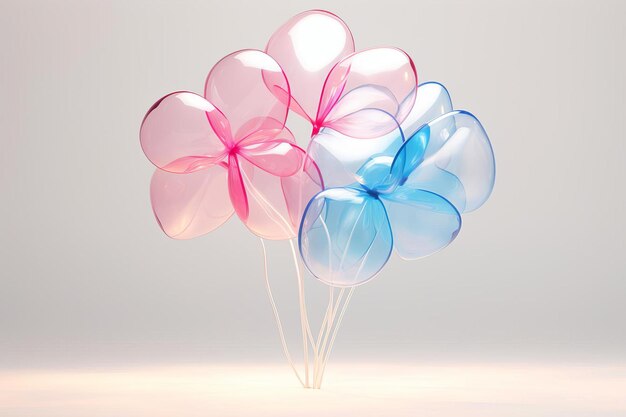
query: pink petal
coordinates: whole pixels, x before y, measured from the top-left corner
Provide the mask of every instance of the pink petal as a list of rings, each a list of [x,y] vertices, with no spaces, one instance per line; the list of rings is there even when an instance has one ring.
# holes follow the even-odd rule
[[[320,10],[311,10],[297,15],[290,19],[273,34],[266,48],[266,52],[278,62],[286,73],[291,87],[292,109],[312,122],[317,111],[322,88],[325,80],[332,67],[343,58],[354,52],[354,40],[348,27],[340,18],[329,12]]]
[[[295,139],[291,131],[288,129],[281,123],[273,119],[265,118],[260,124],[257,130],[253,132],[238,142],[239,147],[243,147],[263,142],[278,140],[287,141],[295,144]]]
[[[228,188],[231,201],[237,214],[245,224],[249,214],[249,207],[248,200],[244,186],[244,183],[242,178],[238,159],[236,155],[232,154],[229,156],[228,169]]]
[[[145,154],[152,163],[164,170],[177,173],[192,172],[206,167],[217,162],[223,157],[225,149],[224,143],[227,139],[228,123],[222,114],[210,103],[199,95],[189,92],[175,92],[164,97],[154,104],[144,118],[140,132],[140,141]]]
[[[230,124],[236,142],[259,130],[267,123],[267,119],[271,119],[281,127],[285,125],[289,103],[289,86],[285,75],[277,62],[268,55],[258,50],[242,50],[229,55],[218,62],[212,69],[207,78],[205,86],[205,97],[224,113]]]
[[[256,166],[276,176],[285,177],[293,175],[299,170],[303,162],[304,154],[300,151],[298,147],[286,141],[270,141],[251,145],[240,150],[240,154]]]
[[[153,175],[150,190],[153,210],[159,224],[165,233],[169,236],[176,239],[190,239],[207,233],[215,229],[225,222],[233,214],[233,208],[227,193],[227,170],[222,163],[199,171],[187,174],[176,174],[157,169]]]
[[[295,139],[289,129],[285,127],[279,133],[272,129],[262,130],[250,136],[239,143],[239,154],[260,168],[278,176],[289,176],[295,174],[302,165],[302,153],[295,149]]]
[[[371,114],[370,110],[381,110],[391,115],[399,124],[405,120],[414,104],[417,87],[417,77],[412,59],[405,53],[397,48],[375,48],[350,55],[335,66],[329,74],[324,87],[316,119],[316,125],[329,127],[351,137],[362,138],[373,138],[390,132],[398,126],[395,122],[379,123],[370,121]]]

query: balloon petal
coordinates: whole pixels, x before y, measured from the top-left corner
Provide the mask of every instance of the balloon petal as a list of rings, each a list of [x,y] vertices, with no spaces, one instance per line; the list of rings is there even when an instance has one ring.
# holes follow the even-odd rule
[[[415,101],[417,81],[417,77],[414,65],[410,57],[404,52],[395,48],[375,48],[352,54],[340,61],[329,73],[324,86],[315,122],[316,126],[326,126],[352,137],[369,138],[388,133],[396,128],[397,123],[402,123],[409,114]],[[379,122],[373,123],[368,120],[371,116],[365,109],[382,110],[392,115],[397,121],[381,125]],[[378,126],[372,132],[372,126]]]
[[[229,155],[228,168],[228,188],[231,201],[238,216],[244,223],[247,219],[249,214],[249,204],[240,168],[240,162],[236,155]]]
[[[284,126],[284,124],[273,119],[266,118],[259,127],[257,126],[258,130],[253,131],[247,136],[239,141],[237,145],[240,147],[244,147],[269,141],[286,141],[295,144],[296,142],[292,132]]]
[[[405,143],[396,156],[396,160],[393,169],[393,176],[399,179],[402,183],[406,178],[423,160],[427,144],[430,137],[428,128],[426,124],[444,114],[452,111],[452,103],[448,92],[443,85],[435,82],[428,82],[420,85],[418,89],[415,104],[408,117],[402,124],[402,129],[408,138]]]
[[[247,146],[240,149],[240,155],[258,167],[274,175],[282,177],[286,177],[294,175],[303,165],[305,155],[303,154],[302,150],[292,143],[285,141],[268,141]]]
[[[140,131],[140,140],[143,151],[152,163],[163,170],[176,173],[192,172],[203,169],[218,162],[224,157],[225,147],[224,138],[219,135],[221,130],[227,129],[228,123],[221,112],[205,99],[199,95],[189,92],[175,92],[164,97],[154,104],[145,116]]]
[[[262,238],[275,240],[288,239],[296,236],[301,216],[300,207],[321,189],[320,179],[316,178],[317,186],[303,169],[305,158],[304,151],[296,146],[289,152],[299,152],[297,159],[302,163],[300,168],[296,173],[290,176],[282,177],[267,171],[244,158],[238,158],[239,166],[248,206],[248,216],[241,219],[251,231]]]
[[[442,84],[435,82],[427,82],[419,85],[413,107],[401,126],[407,138],[412,136],[423,126],[429,122],[453,110],[452,102],[449,94],[447,90]]]
[[[410,174],[406,180],[406,184],[412,187],[428,190],[440,195],[447,199],[461,212],[467,212],[475,210],[485,202],[491,193],[495,180],[495,161],[493,151],[487,135],[481,124],[472,114],[462,111],[456,111],[445,114],[429,123],[420,130],[428,135],[428,144],[424,152],[424,160]]]
[[[460,215],[454,206],[441,196],[427,191],[402,186],[389,194],[381,194],[381,199],[386,209],[393,234],[395,251],[404,259],[410,260],[430,255],[446,247],[457,235],[461,226],[461,219]]]
[[[386,263],[389,258],[393,244],[390,225],[384,207],[380,200],[361,190],[350,188],[330,188],[316,195],[310,202],[305,211],[299,235],[300,249],[305,264],[312,274],[328,285],[340,287],[350,287],[365,283],[376,275]]]
[[[389,156],[375,156],[365,163],[357,173],[357,180],[362,186],[371,191],[378,193],[388,193],[393,191],[399,184],[399,180],[392,175],[391,169],[394,158]]]
[[[328,128],[322,129],[311,141],[308,146],[307,153],[311,159],[315,161],[321,172],[326,188],[353,185],[358,179],[357,173],[367,161],[378,156],[395,156],[403,144],[404,138],[402,131],[398,126],[393,117],[387,113],[379,110],[372,110],[371,113],[378,113],[375,120],[384,120],[383,124],[387,125],[392,123],[396,125],[395,130],[375,138],[365,139],[359,139],[348,136]]]
[[[208,75],[205,86],[205,97],[223,112],[229,122],[236,142],[263,128],[269,119],[283,127],[285,122],[289,105],[289,87],[286,77],[278,63],[268,55],[258,50],[243,50],[231,54],[225,57],[214,66]]]
[[[159,224],[164,232],[169,236],[176,239],[190,239],[207,233],[215,229],[225,222],[233,213],[233,208],[228,196],[227,183],[227,171],[223,164],[210,166],[206,169],[187,174],[176,174],[157,169],[153,175],[150,190],[153,210]]]
[[[404,182],[409,175],[422,163],[425,152],[430,136],[430,129],[428,125],[426,125],[407,140],[404,143],[396,155],[391,168],[391,175],[400,183]]]
[[[320,10],[311,10],[299,14],[290,19],[273,34],[266,47],[266,52],[274,58],[281,66],[285,72],[290,84],[292,100],[291,105],[293,110],[313,122],[318,108],[319,100],[326,77],[333,66],[343,58],[354,52],[354,41],[351,33],[346,24],[338,17],[331,13]]]

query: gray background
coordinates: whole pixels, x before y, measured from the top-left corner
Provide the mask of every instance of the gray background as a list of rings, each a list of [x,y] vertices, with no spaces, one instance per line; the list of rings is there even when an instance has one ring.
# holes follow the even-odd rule
[[[410,262],[393,259],[380,277],[357,290],[337,343],[337,355],[345,359],[366,357],[370,360],[460,358],[511,360],[621,360],[626,358],[625,201],[625,3],[621,2],[457,1],[290,1],[274,2],[208,1],[0,1],[0,143],[0,367],[56,366],[151,361],[282,359],[264,287],[260,243],[234,218],[210,235],[184,242],[167,239],[153,219],[147,189],[153,168],[140,151],[137,132],[144,113],[159,96],[180,89],[201,91],[206,73],[219,58],[239,48],[263,48],[271,33],[290,16],[310,8],[326,8],[340,15],[352,29],[358,48],[392,45],[403,48],[414,58],[421,81],[436,80],[449,87],[456,107],[471,110],[483,122],[494,144],[498,169],[495,193],[482,209],[465,217],[462,233],[448,249],[425,260]],[[270,271],[288,328],[296,325],[295,289],[287,244],[271,244]],[[324,301],[321,285],[308,280],[312,309],[322,310]],[[296,123],[296,132],[305,137],[304,124]]]

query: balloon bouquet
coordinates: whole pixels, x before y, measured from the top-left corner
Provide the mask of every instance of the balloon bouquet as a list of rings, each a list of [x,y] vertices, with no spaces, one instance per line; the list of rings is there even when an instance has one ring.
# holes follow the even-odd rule
[[[489,198],[495,180],[495,162],[490,142],[480,122],[469,112],[454,110],[447,90],[441,84],[429,82],[418,85],[414,64],[408,55],[398,48],[377,48],[356,52],[351,32],[341,19],[327,11],[311,10],[291,18],[271,36],[264,52],[251,49],[237,51],[223,58],[209,71],[203,95],[185,91],[174,92],[158,100],[147,112],[140,129],[141,146],[149,160],[157,167],[150,185],[152,209],[161,228],[170,238],[189,239],[211,232],[236,213],[249,230],[261,239],[265,261],[265,279],[284,352],[295,374],[304,387],[319,388],[338,329],[355,288],[376,276],[390,258],[393,248],[402,259],[416,259],[440,251],[456,238],[461,226],[461,213],[475,210]],[[270,289],[264,240],[289,240],[297,274],[304,359],[304,379],[300,375],[288,350],[278,312]],[[329,304],[316,338],[309,324],[298,251],[310,274],[329,286]],[[311,123],[311,137],[306,150],[298,146],[291,131],[285,126],[289,110]]]

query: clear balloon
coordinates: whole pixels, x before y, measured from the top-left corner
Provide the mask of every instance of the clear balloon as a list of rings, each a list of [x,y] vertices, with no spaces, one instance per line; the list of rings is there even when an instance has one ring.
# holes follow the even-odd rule
[[[420,164],[404,173],[406,185],[435,192],[446,198],[462,213],[475,210],[487,200],[492,191],[495,180],[495,161],[493,151],[486,132],[478,120],[470,113],[463,111],[452,111],[430,122],[414,135],[420,142],[426,138],[427,144]],[[412,151],[404,152],[411,147],[412,138],[405,143],[405,149],[399,154],[415,155]]]
[[[370,195],[366,191],[350,188],[332,188],[319,193],[309,204],[304,214],[300,234],[300,250],[306,266],[318,279],[331,286],[346,287],[362,284],[377,274],[386,263],[392,251],[393,241],[390,227],[381,200]]]
[[[410,137],[414,134],[424,125],[440,116],[452,111],[453,107],[451,99],[448,91],[442,84],[435,82],[426,82],[419,85],[417,91],[414,105],[405,120],[401,123],[401,127],[406,137]]]
[[[416,259],[433,254],[444,248],[454,240],[461,227],[461,218],[459,213],[453,205],[444,198],[434,193],[402,186],[390,193],[381,194],[381,199],[385,207],[394,237],[394,247],[399,256],[404,259],[411,260]]]
[[[308,157],[316,163],[320,170],[326,187],[337,187],[350,185],[358,181],[358,172],[364,164],[372,158],[379,156],[395,156],[400,149],[404,141],[403,133],[394,117],[384,111],[371,109],[368,113],[386,125],[394,125],[395,129],[384,135],[366,140],[354,138],[338,132],[330,128],[325,128],[310,141],[307,150]]]

